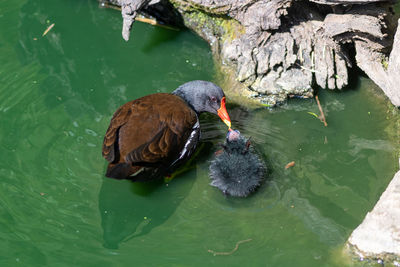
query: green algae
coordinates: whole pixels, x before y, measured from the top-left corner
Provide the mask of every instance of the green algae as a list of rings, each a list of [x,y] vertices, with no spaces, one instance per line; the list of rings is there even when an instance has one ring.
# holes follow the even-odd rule
[[[220,42],[231,41],[240,37],[245,32],[245,28],[236,20],[228,16],[227,13],[229,6],[222,6],[215,8],[210,8],[198,5],[192,2],[188,3],[183,1],[173,0],[172,3],[177,9],[181,10],[184,20],[186,26],[193,30],[205,39],[208,40],[213,36],[208,36],[205,33],[211,34],[218,37]]]

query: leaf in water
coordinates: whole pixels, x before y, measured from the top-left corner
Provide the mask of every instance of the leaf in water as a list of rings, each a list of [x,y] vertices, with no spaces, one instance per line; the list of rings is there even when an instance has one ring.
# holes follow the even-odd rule
[[[293,162],[289,162],[285,167],[285,169],[287,169],[291,167],[295,166],[295,161],[291,161]]]
[[[317,118],[318,118],[320,117],[316,114],[312,112],[306,112],[309,114],[316,117]]]
[[[54,27],[55,23],[51,24],[43,33],[42,36],[44,36]]]

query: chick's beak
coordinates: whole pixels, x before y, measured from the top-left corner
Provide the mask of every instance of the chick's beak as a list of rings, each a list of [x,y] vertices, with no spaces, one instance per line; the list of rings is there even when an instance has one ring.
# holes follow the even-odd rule
[[[229,128],[230,130],[231,126],[231,121],[227,112],[225,105],[225,97],[223,97],[221,101],[221,105],[219,109],[217,110],[218,114],[218,115],[221,119]]]

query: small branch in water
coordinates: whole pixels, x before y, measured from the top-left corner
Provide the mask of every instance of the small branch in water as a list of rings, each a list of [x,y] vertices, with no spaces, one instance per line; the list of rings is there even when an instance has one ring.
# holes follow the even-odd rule
[[[55,23],[51,24],[51,25],[47,27],[47,29],[43,32],[42,37],[44,36],[54,27]]]
[[[136,16],[135,19],[137,21],[150,24],[156,26],[171,30],[178,31],[179,31],[179,29],[169,26],[157,23],[157,21],[153,19],[147,18],[143,16]],[[116,10],[121,11],[121,7],[105,2],[100,2],[100,7],[113,9]]]
[[[324,113],[321,106],[318,96],[316,94],[315,98],[317,102],[318,107],[321,114],[320,116],[320,120],[323,122],[325,127],[327,127],[327,124]]]
[[[157,23],[157,21],[156,20],[143,17],[140,17],[138,16],[134,19],[141,22],[150,24],[156,26],[171,30],[178,31],[179,31],[179,29],[169,26]]]
[[[216,252],[210,249],[209,248],[208,252],[211,253],[215,256],[220,255],[230,255],[237,251],[240,244],[252,241],[252,239],[248,239],[246,240],[242,240],[237,242],[234,249],[232,251],[228,252]]]

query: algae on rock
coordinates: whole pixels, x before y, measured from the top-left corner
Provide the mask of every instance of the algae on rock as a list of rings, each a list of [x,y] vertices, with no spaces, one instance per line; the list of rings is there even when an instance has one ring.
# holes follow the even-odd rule
[[[241,1],[229,0],[154,0],[141,10],[145,13],[153,5],[172,5],[179,14],[185,26],[193,30],[210,44],[216,60],[226,69],[232,69],[226,75],[234,75],[235,85],[241,88],[237,91],[262,103],[269,105],[275,105],[290,97],[311,98],[314,94],[314,88],[340,89],[346,87],[349,81],[349,70],[356,65],[366,72],[384,91],[389,97],[394,105],[399,106],[400,92],[394,88],[397,84],[381,82],[387,78],[394,81],[390,63],[400,61],[399,55],[390,59],[386,68],[382,58],[388,58],[392,45],[396,25],[393,20],[392,2],[384,0],[323,0],[245,0]],[[145,0],[107,0],[121,2],[136,2]],[[400,73],[400,64],[393,64],[396,71]]]

